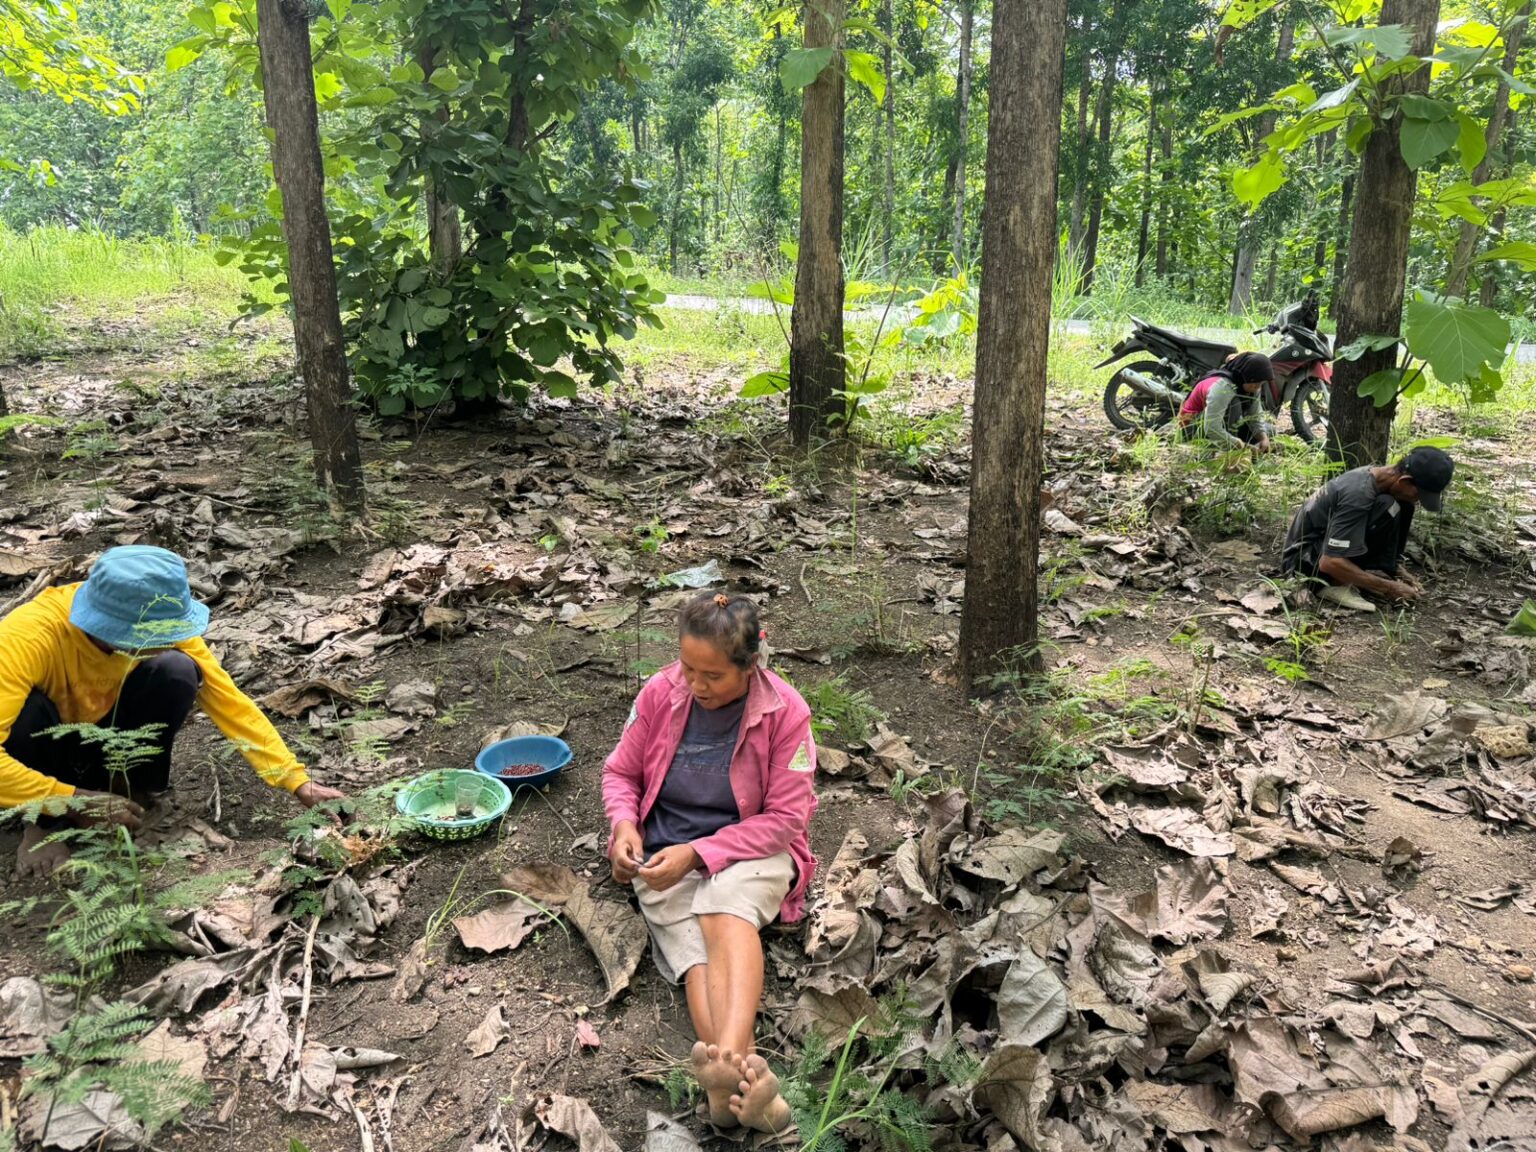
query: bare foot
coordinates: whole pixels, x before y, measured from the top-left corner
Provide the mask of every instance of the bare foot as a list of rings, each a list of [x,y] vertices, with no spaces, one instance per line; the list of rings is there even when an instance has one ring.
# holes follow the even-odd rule
[[[739,1068],[733,1054],[721,1051],[718,1046],[699,1041],[693,1047],[690,1061],[694,1075],[707,1097],[710,1121],[716,1126],[722,1128],[736,1127],[737,1121],[731,1103],[740,1078]]]
[[[50,876],[70,858],[70,849],[66,843],[59,841],[46,844],[41,843],[51,833],[34,823],[25,826],[16,859],[16,873],[19,878],[39,877],[44,878]]]
[[[792,1124],[792,1114],[789,1106],[780,1093],[778,1080],[761,1056],[754,1054],[736,1062],[740,1076],[737,1094],[730,1096],[729,1107],[742,1125],[766,1133],[774,1134],[784,1131]]]

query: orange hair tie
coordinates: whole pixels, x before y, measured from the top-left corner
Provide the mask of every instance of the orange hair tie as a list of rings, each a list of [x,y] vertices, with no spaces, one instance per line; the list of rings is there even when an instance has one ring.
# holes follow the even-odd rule
[[[729,603],[729,598],[723,594],[717,594],[714,598],[714,602],[716,606],[723,609],[727,607]]]

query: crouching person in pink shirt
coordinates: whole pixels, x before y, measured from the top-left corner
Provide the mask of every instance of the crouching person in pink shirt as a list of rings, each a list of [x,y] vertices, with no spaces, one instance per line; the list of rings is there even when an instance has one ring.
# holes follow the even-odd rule
[[[652,935],[653,953],[664,978],[683,985],[697,1037],[691,1058],[714,1124],[777,1132],[791,1124],[790,1110],[763,1058],[755,1053],[754,1026],[764,986],[764,956],[759,931],[776,917],[788,923],[800,919],[816,862],[810,851],[808,829],[816,804],[813,787],[816,758],[808,706],[793,688],[762,666],[757,610],[748,598],[704,594],[687,604],[680,615],[680,659],[653,676],[640,691],[618,745],[605,764],[602,793],[611,831],[608,851],[615,881],[633,884]]]

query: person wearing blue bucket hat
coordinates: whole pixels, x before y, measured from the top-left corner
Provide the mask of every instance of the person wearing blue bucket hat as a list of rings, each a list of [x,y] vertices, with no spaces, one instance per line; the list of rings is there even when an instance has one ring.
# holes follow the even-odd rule
[[[19,874],[48,874],[68,856],[62,842],[42,843],[64,818],[80,824],[112,823],[136,829],[143,815],[139,802],[169,789],[174,739],[194,705],[201,707],[268,785],[289,791],[307,807],[344,794],[313,782],[264,714],[235,684],[201,637],[209,625],[209,608],[193,598],[183,558],[163,548],[136,545],[111,548],[99,557],[85,582],[51,588],[0,619],[0,810],[67,797],[80,798],[51,812],[44,802],[36,822],[27,826],[16,862]],[[104,746],[77,733],[49,736],[48,730],[75,723],[125,731],[152,728],[153,736],[126,774],[109,771]]]

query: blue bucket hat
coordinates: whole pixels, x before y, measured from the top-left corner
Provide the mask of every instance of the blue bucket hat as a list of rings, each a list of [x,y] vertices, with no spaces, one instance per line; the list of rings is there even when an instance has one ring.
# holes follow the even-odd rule
[[[184,561],[174,553],[154,546],[120,546],[105,551],[94,564],[85,583],[76,591],[69,620],[76,627],[116,649],[131,651],[169,646],[202,635],[208,626],[209,607],[193,599]]]

